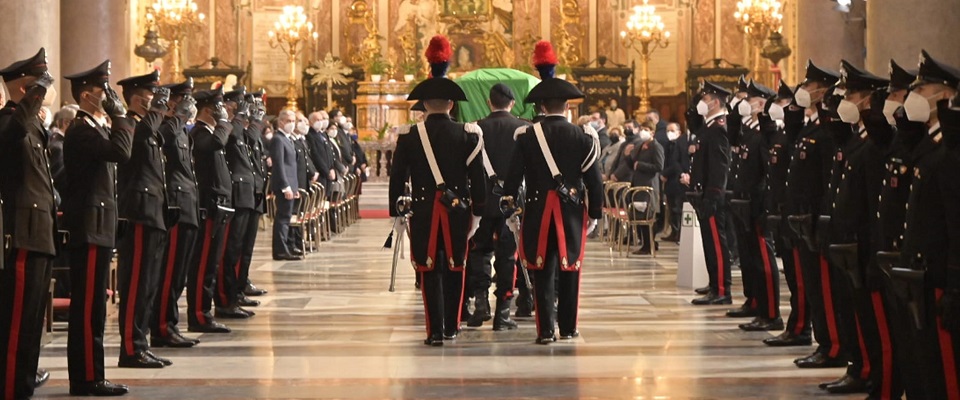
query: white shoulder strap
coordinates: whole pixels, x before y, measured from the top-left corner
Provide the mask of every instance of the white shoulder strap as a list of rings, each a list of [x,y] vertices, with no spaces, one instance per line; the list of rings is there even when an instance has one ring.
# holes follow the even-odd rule
[[[536,137],[549,169],[552,176],[555,177],[561,176],[560,172],[556,164],[551,151],[547,143],[540,122],[533,125]]]
[[[443,185],[444,181],[435,158],[435,156],[430,142],[427,133],[424,123],[420,121],[417,125],[418,131],[430,169],[438,186]]]

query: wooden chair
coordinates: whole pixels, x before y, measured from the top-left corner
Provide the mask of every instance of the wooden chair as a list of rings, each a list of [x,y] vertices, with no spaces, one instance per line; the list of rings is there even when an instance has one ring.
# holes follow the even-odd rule
[[[656,220],[656,215],[653,211],[653,202],[656,201],[654,188],[646,186],[640,186],[631,188],[625,192],[625,204],[627,207],[627,219],[625,222],[625,231],[629,233],[630,243],[639,243],[640,232],[639,229],[646,229],[649,235],[651,254],[652,257],[656,258],[656,249],[654,227]],[[641,210],[640,204],[646,202],[646,207]],[[627,256],[629,256],[629,245],[627,248]]]
[[[616,192],[621,189],[629,186],[629,184],[620,182],[608,181],[604,183],[604,206],[602,215],[600,239],[604,241],[612,241],[615,232],[614,227],[614,223],[621,210],[617,207]]]

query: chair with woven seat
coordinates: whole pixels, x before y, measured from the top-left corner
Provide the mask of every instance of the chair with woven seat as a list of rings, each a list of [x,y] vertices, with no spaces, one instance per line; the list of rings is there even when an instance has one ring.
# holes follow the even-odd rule
[[[651,256],[656,258],[656,249],[654,227],[656,220],[656,216],[651,205],[656,201],[654,189],[648,186],[640,186],[630,188],[624,192],[624,204],[626,208],[627,217],[624,223],[624,230],[628,235],[628,239],[627,256],[629,256],[629,244],[634,243],[639,244],[640,233],[639,229],[646,229],[649,235]]]

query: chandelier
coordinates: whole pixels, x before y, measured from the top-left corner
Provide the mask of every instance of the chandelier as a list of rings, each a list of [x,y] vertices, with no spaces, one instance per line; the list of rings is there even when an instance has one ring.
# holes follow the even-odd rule
[[[172,42],[173,63],[171,80],[178,80],[181,70],[180,65],[181,61],[180,54],[181,43],[187,35],[204,24],[205,17],[203,13],[198,12],[198,5],[192,0],[157,0],[148,11],[147,17],[148,23],[155,23],[161,36]]]
[[[313,23],[307,20],[307,16],[302,6],[284,6],[281,14],[274,25],[275,29],[268,32],[269,43],[272,48],[279,48],[287,54],[290,65],[290,75],[288,79],[287,98],[287,109],[297,110],[297,99],[296,84],[297,80],[296,59],[303,49],[304,41],[309,40],[315,41],[318,37],[318,33],[314,29]]]
[[[780,32],[782,28],[783,13],[782,15],[783,6],[782,2],[778,0],[739,0],[736,5],[737,9],[734,14],[734,17],[743,30],[757,46],[759,45],[774,32]]]
[[[643,0],[643,5],[633,6],[633,13],[629,18],[626,24],[626,29],[620,33],[622,43],[626,48],[635,50],[640,55],[642,70],[640,90],[640,106],[637,113],[644,113],[650,109],[650,98],[648,66],[652,53],[659,48],[666,48],[669,44],[670,32],[666,30],[661,17],[656,14],[656,7],[648,4],[648,0]]]

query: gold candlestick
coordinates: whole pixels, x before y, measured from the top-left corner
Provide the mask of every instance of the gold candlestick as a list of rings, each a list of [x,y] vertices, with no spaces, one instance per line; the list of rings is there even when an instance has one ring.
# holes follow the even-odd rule
[[[297,79],[296,59],[305,46],[303,41],[310,40],[316,41],[318,34],[314,29],[313,23],[309,22],[302,6],[284,6],[283,11],[275,24],[275,29],[268,32],[270,47],[279,48],[287,53],[290,66],[290,75],[288,80],[286,109],[298,110],[296,85]]]
[[[635,50],[640,55],[641,63],[640,106],[635,115],[639,116],[650,110],[650,96],[648,66],[652,53],[659,48],[666,48],[669,44],[670,32],[666,30],[661,17],[655,13],[656,7],[648,4],[648,0],[644,0],[642,5],[634,6],[633,12],[626,24],[626,29],[620,33],[622,43],[626,48]]]
[[[194,30],[203,26],[205,18],[204,14],[198,12],[197,4],[192,0],[157,0],[148,11],[147,18],[149,22],[154,22],[159,30],[160,36],[165,38],[171,42],[172,69],[169,81],[181,80],[181,45],[186,36]]]

